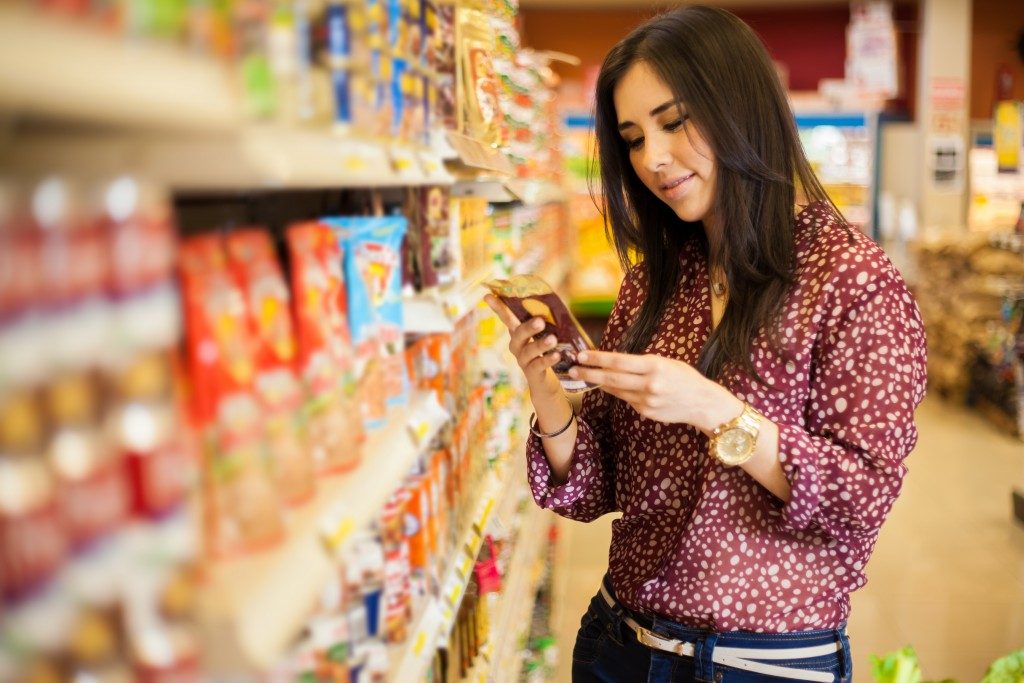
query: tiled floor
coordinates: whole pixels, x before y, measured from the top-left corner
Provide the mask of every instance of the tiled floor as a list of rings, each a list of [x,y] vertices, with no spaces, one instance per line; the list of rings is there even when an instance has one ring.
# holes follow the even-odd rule
[[[917,414],[922,439],[908,462],[910,470],[905,487],[883,531],[868,570],[869,584],[853,596],[853,610],[849,627],[855,658],[855,683],[870,683],[870,656],[912,644],[918,652],[925,680],[957,679],[962,683],[978,682],[992,660],[1024,645],[1024,525],[1014,524],[1010,512],[1010,487],[1024,485],[1024,444],[1004,436],[977,415],[929,397]],[[557,626],[562,655],[556,682],[568,682],[572,646],[578,622],[606,567],[610,516],[589,525],[566,522],[562,537],[569,562],[561,620]]]

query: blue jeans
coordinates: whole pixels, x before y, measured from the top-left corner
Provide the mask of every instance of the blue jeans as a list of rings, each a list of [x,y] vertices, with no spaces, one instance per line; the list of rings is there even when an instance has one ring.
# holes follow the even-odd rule
[[[753,648],[758,650],[799,648],[838,644],[837,652],[823,656],[793,660],[763,660],[764,662],[797,670],[832,674],[833,683],[849,683],[852,679],[852,665],[849,642],[844,629],[807,631],[779,634],[762,634],[747,632],[716,633],[690,627],[658,617],[649,617],[628,611],[618,603],[612,608],[599,593],[592,599],[587,613],[583,616],[573,652],[572,681],[576,683],[747,683],[788,680],[784,678],[744,670],[713,662],[715,648]],[[638,641],[636,634],[623,620],[630,616],[642,626],[662,637],[693,643],[696,649],[692,658],[650,648]],[[609,581],[605,576],[605,586],[614,597]]]

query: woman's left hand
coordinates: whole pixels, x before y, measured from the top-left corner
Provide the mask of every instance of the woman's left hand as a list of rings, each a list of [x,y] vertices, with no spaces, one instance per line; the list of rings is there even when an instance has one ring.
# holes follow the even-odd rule
[[[578,362],[590,367],[576,366],[570,370],[570,376],[599,385],[601,390],[626,402],[645,418],[666,423],[687,423],[703,428],[702,418],[709,401],[714,401],[717,393],[727,391],[719,385],[706,378],[690,365],[684,362],[652,354],[638,355],[597,351],[586,351],[578,355]]]

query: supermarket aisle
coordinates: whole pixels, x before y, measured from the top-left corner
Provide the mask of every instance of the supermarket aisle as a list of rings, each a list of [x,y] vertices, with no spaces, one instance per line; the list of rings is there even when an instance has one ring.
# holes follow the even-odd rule
[[[853,615],[849,629],[856,659],[855,683],[869,683],[871,656],[911,644],[917,649],[925,679],[955,678],[964,683],[980,680],[991,661],[1024,645],[1024,528],[1011,523],[1009,512],[1009,485],[1024,479],[1024,445],[1003,435],[977,415],[950,405],[935,396],[926,399],[918,414],[922,440],[909,461],[910,472],[903,493],[885,527],[868,570],[869,585],[853,596]],[[562,535],[570,561],[566,573],[573,577],[562,585],[566,602],[557,628],[562,652],[556,683],[570,682],[571,650],[578,623],[605,567],[611,516],[590,525],[565,523]]]

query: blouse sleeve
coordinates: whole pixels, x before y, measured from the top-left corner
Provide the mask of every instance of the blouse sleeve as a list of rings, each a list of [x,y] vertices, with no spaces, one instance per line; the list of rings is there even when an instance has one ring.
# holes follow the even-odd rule
[[[906,468],[903,461],[918,442],[913,412],[924,397],[926,381],[926,346],[922,321],[916,303],[897,271],[887,262],[883,268],[857,267],[851,264],[839,278],[814,350],[809,398],[803,425],[779,424],[779,458],[791,488],[791,498],[782,511],[782,527],[791,532],[799,532],[813,525],[841,543],[873,543],[902,486]]]
[[[611,420],[611,397],[603,391],[592,390],[584,395],[578,421],[577,437],[567,480],[559,486],[554,482],[552,470],[540,438],[530,433],[527,443],[528,475],[533,496],[538,505],[570,519],[587,522],[616,510],[615,495],[615,448]],[[614,350],[625,328],[625,324],[634,311],[638,292],[638,267],[634,267],[624,280],[599,347],[603,350]]]

